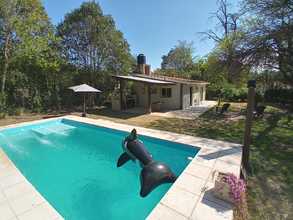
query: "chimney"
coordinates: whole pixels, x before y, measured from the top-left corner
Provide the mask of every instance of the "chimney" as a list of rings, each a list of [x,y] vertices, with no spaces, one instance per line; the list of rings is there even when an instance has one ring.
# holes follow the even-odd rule
[[[151,75],[151,66],[149,65],[145,65],[145,75]]]
[[[145,66],[147,65],[143,64],[138,64],[138,70],[139,74],[145,74]]]

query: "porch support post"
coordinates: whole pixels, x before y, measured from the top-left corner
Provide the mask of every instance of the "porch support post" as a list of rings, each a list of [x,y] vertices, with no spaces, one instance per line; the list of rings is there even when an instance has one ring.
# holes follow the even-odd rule
[[[183,109],[183,84],[180,84],[180,108]]]
[[[147,112],[150,113],[152,112],[152,108],[151,104],[152,106],[151,95],[151,84],[147,84],[147,89],[148,101]]]
[[[86,117],[86,93],[83,93],[83,103],[84,101],[83,106],[83,110],[82,117]]]

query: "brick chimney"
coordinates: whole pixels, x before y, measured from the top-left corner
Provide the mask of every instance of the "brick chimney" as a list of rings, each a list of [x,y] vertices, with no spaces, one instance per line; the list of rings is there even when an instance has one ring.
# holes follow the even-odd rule
[[[145,65],[145,72],[144,70],[145,74],[146,75],[151,75],[151,66],[149,65]]]

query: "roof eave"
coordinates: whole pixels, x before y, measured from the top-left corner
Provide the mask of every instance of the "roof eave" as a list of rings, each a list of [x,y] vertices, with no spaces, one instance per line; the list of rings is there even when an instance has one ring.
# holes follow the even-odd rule
[[[142,80],[131,78],[126,78],[128,76],[125,76],[125,79],[123,76],[112,75],[112,77],[113,77],[120,80],[134,81],[146,84],[157,85],[175,85],[176,83],[168,81],[160,82],[158,81],[163,81],[164,80],[150,79],[151,80],[156,81],[158,82],[150,82]],[[145,79],[147,78],[140,77],[136,77],[139,78]]]

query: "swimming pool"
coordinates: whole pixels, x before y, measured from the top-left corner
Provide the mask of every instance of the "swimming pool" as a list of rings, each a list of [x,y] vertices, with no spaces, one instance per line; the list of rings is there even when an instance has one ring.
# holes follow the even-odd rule
[[[145,198],[139,197],[140,183],[139,177],[141,169],[139,165],[131,162],[120,168],[116,168],[116,162],[122,152],[121,141],[128,133],[121,131],[105,128],[65,119],[60,119],[42,123],[3,130],[0,133],[0,145],[6,153],[24,175],[35,187],[54,207],[65,219],[144,219],[151,211],[170,187],[171,184],[162,185]],[[155,159],[167,163],[178,176],[191,160],[187,159],[196,155],[199,149],[186,145],[144,136],[139,136]]]

